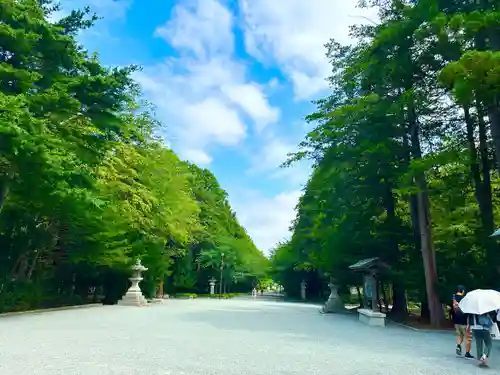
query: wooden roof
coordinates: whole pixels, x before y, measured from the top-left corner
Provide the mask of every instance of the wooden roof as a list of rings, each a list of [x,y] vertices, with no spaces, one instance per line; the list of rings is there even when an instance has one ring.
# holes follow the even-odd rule
[[[350,266],[349,265],[349,269],[356,271],[362,271],[371,269],[376,268],[388,268],[388,265],[383,262],[377,257],[372,257],[374,258],[369,258],[361,260]]]

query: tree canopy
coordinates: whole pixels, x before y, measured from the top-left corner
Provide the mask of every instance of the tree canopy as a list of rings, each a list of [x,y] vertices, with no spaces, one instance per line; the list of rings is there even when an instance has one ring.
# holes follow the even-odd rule
[[[127,288],[128,267],[139,257],[148,268],[143,285],[145,292],[152,297],[161,283],[172,293],[180,291],[206,293],[209,277],[219,277],[219,270],[223,272],[224,290],[249,290],[266,272],[267,260],[240,224],[230,206],[227,195],[211,172],[181,160],[157,138],[163,125],[156,121],[152,107],[140,100],[140,90],[131,77],[137,66],[121,68],[103,66],[96,55],[91,55],[76,40],[77,31],[91,26],[97,18],[87,9],[75,11],[57,22],[49,22],[49,14],[58,8],[51,1],[23,0],[0,1],[0,236],[1,278],[0,309],[4,311],[87,300],[89,289],[96,294],[104,294],[107,301],[113,304]]]
[[[490,237],[498,220],[498,194],[500,163],[500,10],[498,0],[368,0],[360,2],[362,7],[377,7],[379,22],[351,27],[352,45],[343,45],[332,39],[327,45],[327,55],[332,64],[331,95],[316,102],[318,110],[306,118],[314,127],[286,164],[305,158],[313,161],[314,169],[298,205],[291,240],[275,248],[272,260],[274,274],[289,292],[297,292],[300,279],[307,279],[313,293],[324,286],[325,272],[332,274],[343,287],[360,286],[359,276],[349,271],[348,266],[361,259],[378,256],[391,267],[382,280],[382,293],[392,288],[392,312],[396,315],[407,314],[407,298],[422,303],[422,314],[428,316],[434,325],[442,324],[443,314],[441,303],[447,303],[456,284],[464,284],[470,287],[498,287],[500,264],[500,244]]]

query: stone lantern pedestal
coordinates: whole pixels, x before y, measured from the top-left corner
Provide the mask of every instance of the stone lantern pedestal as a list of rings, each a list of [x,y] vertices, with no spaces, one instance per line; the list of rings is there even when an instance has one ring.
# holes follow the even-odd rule
[[[146,299],[143,295],[138,283],[143,280],[141,273],[148,270],[147,268],[142,265],[139,258],[131,268],[133,272],[132,277],[129,278],[132,284],[122,299],[118,301],[118,305],[129,306],[146,306],[148,303]]]
[[[328,299],[325,304],[320,311],[323,313],[337,313],[345,311],[345,307],[343,302],[341,298],[338,293],[337,286],[334,279],[331,277],[328,285],[331,291]]]

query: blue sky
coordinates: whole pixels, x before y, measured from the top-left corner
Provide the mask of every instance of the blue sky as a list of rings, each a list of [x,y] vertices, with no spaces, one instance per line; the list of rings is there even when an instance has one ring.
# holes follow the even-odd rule
[[[141,85],[144,97],[156,105],[158,117],[165,127],[163,134],[166,143],[182,157],[212,170],[227,193],[239,219],[260,249],[267,252],[279,241],[287,237],[289,224],[294,217],[294,207],[311,170],[306,163],[287,169],[278,168],[288,153],[294,151],[308,129],[303,117],[315,109],[311,101],[325,96],[328,92],[325,78],[331,73],[323,45],[332,37],[348,43],[348,25],[360,22],[359,16],[368,14],[354,7],[357,0],[62,0],[62,15],[70,8],[88,5],[103,18],[94,28],[80,35],[81,42],[92,52],[98,52],[103,63],[109,65],[139,64],[144,69],[134,77]]]

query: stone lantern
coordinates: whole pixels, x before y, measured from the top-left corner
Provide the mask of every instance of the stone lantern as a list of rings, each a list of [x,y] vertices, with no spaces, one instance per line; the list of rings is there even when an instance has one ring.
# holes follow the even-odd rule
[[[210,291],[210,295],[214,295],[215,293],[215,288],[216,280],[212,277],[209,281]]]
[[[306,292],[307,284],[305,280],[302,280],[301,284],[300,282],[301,292],[301,298],[302,300],[306,300]]]
[[[143,295],[138,283],[143,280],[142,275],[141,277],[142,272],[149,270],[141,264],[141,260],[138,258],[136,262],[131,268],[133,272],[132,277],[128,278],[131,282],[131,286],[121,300],[118,301],[118,305],[129,306],[146,306],[148,303]]]
[[[335,279],[328,274],[325,275],[329,278],[329,282],[328,287],[330,288],[331,292],[328,299],[324,305],[321,310],[322,313],[336,313],[345,311],[345,307],[343,302],[338,292],[338,288]]]

